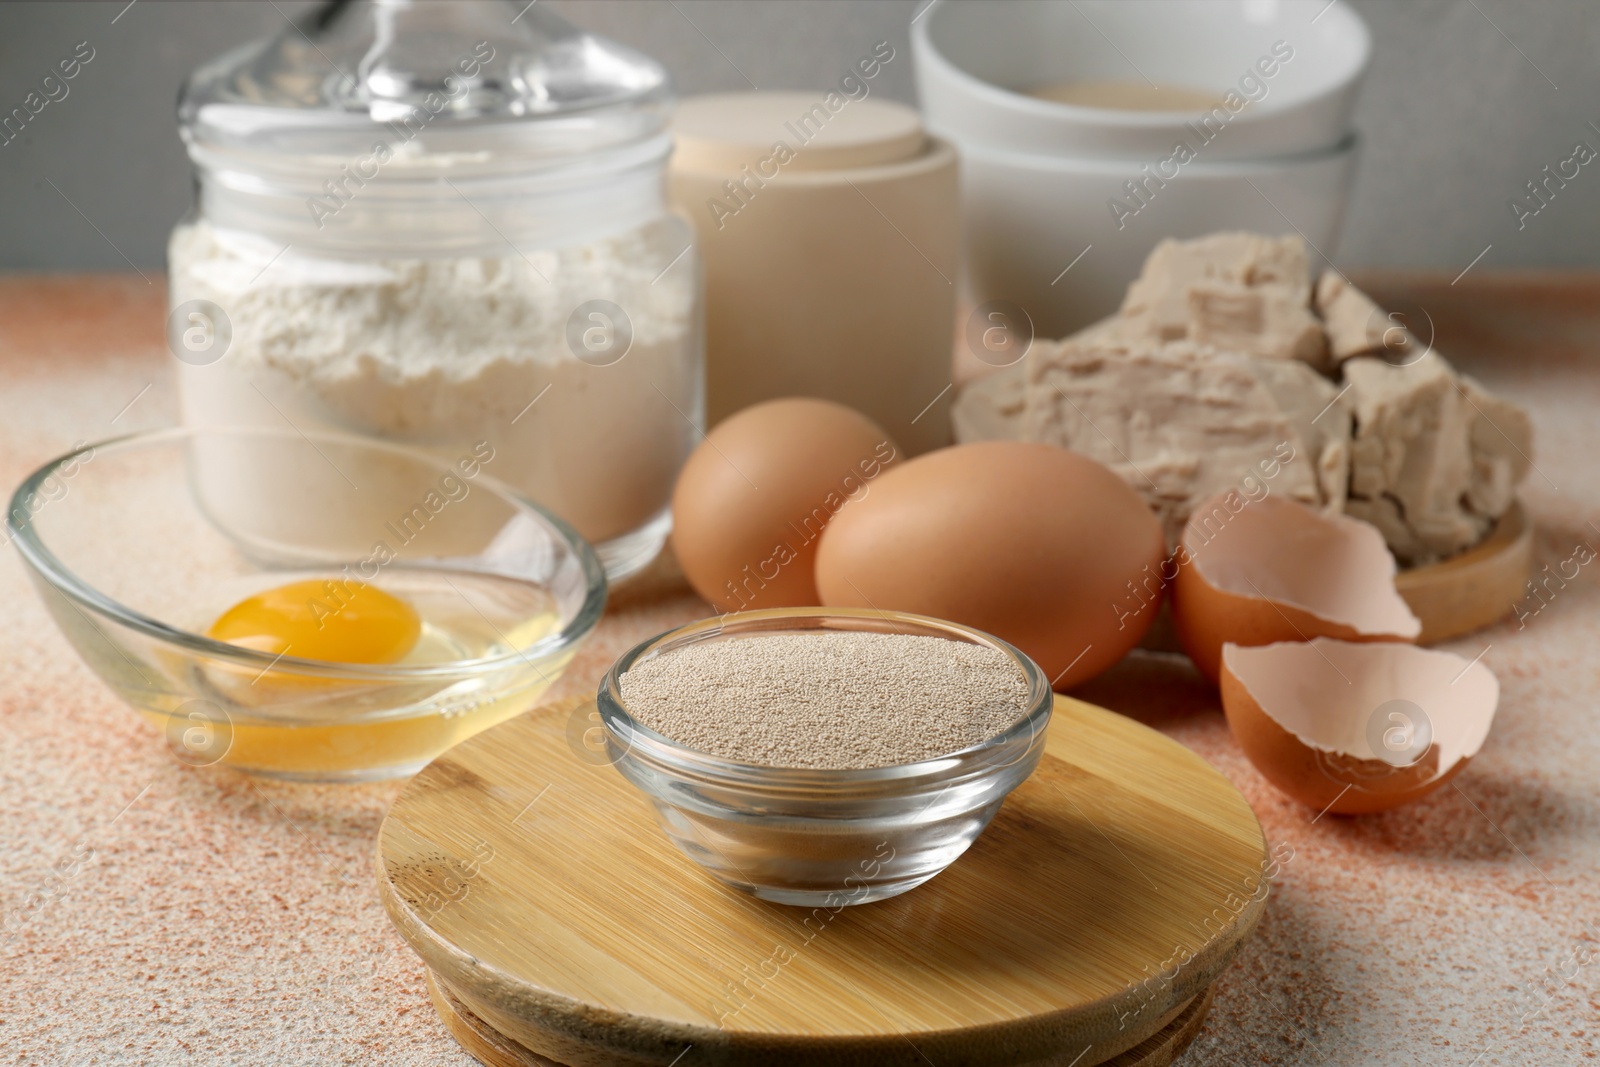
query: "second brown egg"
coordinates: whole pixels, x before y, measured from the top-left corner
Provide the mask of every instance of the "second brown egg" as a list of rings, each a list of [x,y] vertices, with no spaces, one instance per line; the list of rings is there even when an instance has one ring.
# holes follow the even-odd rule
[[[844,405],[811,398],[784,398],[747,407],[714,427],[686,462],[673,494],[674,548],[692,588],[722,611],[819,604],[813,569],[817,543],[824,528],[846,504],[867,494],[872,481],[900,457],[899,448],[876,423]]]

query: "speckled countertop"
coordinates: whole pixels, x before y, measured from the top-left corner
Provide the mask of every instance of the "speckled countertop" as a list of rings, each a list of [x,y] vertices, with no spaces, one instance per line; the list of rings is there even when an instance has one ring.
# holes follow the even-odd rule
[[[0,1055],[25,1064],[472,1064],[433,1015],[419,961],[391,930],[373,890],[372,849],[378,822],[398,783],[328,788],[257,782],[223,770],[185,770],[70,651],[28,586],[14,548],[4,547],[0,575]],[[1271,843],[1293,847],[1258,933],[1219,982],[1215,1009],[1184,1064],[1562,1065],[1594,1060],[1600,1044],[1600,573],[1587,568],[1521,629],[1514,620],[1446,646],[1491,665],[1504,690],[1489,742],[1452,787],[1409,809],[1361,819],[1319,818],[1273,791],[1238,752],[1212,695],[1186,666],[1138,654],[1077,695],[1141,718],[1192,747],[1230,777],[1254,805]],[[1537,524],[1536,567],[1600,540],[1600,277],[1563,275],[1512,279],[1476,274],[1451,287],[1443,279],[1368,277],[1384,305],[1427,310],[1441,353],[1534,413],[1538,454],[1523,493]],[[0,279],[0,479],[7,487],[73,442],[176,421],[175,387],[162,337],[163,291],[137,276]],[[589,690],[613,657],[635,641],[704,612],[664,568],[621,596],[560,684],[561,695]]]

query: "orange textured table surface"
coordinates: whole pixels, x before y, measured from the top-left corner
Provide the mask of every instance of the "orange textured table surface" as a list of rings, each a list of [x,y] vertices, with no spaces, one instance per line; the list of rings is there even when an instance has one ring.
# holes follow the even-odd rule
[[[0,577],[0,1049],[18,1063],[472,1064],[433,1015],[419,963],[391,929],[374,892],[372,851],[378,822],[400,784],[318,787],[259,782],[220,769],[186,770],[71,652],[28,585],[14,547],[5,547]],[[1140,653],[1075,695],[1141,718],[1195,749],[1237,784],[1255,808],[1283,866],[1259,931],[1218,984],[1214,1010],[1184,1064],[1575,1064],[1594,1060],[1600,1043],[1600,572],[1588,567],[1522,628],[1514,620],[1445,646],[1488,663],[1502,681],[1501,709],[1488,743],[1453,785],[1414,807],[1364,819],[1320,818],[1275,792],[1244,759],[1229,735],[1215,697],[1184,662]],[[1385,306],[1427,311],[1439,352],[1534,414],[1537,468],[1522,488],[1537,527],[1535,568],[1600,540],[1600,275],[1493,276],[1476,272],[1461,281],[1398,275],[1364,279]],[[164,291],[136,276],[0,277],[0,476],[7,490],[39,463],[81,441],[175,422],[176,390],[163,336]],[[622,592],[553,695],[585,693],[624,647],[706,611],[664,565]]]

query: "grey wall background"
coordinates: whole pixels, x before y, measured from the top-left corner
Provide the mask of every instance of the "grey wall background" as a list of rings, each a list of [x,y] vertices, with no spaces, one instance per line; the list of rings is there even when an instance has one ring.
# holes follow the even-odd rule
[[[1600,160],[1590,164],[1520,231],[1507,202],[1544,168],[1567,158],[1580,139],[1600,150],[1600,4],[1595,0],[1334,0],[1353,4],[1375,31],[1376,55],[1356,118],[1367,144],[1337,260],[1343,265],[1460,269],[1492,243],[1479,268],[1600,266]],[[96,51],[63,100],[47,105],[19,138],[0,149],[0,270],[162,270],[166,234],[190,204],[190,178],[173,117],[177,87],[199,62],[247,38],[282,31],[286,19],[309,6],[303,1],[193,2],[113,1],[0,4],[0,112],[8,112],[82,40]],[[579,23],[663,59],[684,93],[748,88],[807,89],[830,83],[874,43],[887,38],[898,51],[875,85],[887,97],[915,103],[907,27],[924,0],[539,0]]]

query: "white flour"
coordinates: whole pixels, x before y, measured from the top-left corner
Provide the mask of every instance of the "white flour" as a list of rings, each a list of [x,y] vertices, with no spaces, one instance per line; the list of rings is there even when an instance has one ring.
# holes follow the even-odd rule
[[[579,247],[482,257],[357,261],[316,257],[201,221],[175,229],[169,249],[173,307],[194,299],[210,300],[226,313],[233,331],[222,358],[206,366],[181,365],[180,382],[186,424],[265,425],[364,433],[428,446],[448,456],[476,441],[488,440],[498,452],[492,473],[559,513],[596,544],[633,532],[663,515],[677,470],[696,437],[690,420],[699,418],[699,338],[693,253],[662,274],[662,223]],[[607,300],[623,308],[632,326],[633,341],[624,358],[605,367],[578,359],[568,343],[568,320],[579,304]]]

